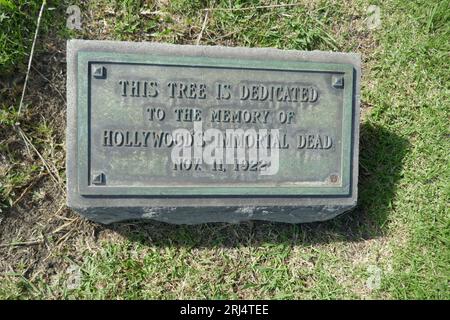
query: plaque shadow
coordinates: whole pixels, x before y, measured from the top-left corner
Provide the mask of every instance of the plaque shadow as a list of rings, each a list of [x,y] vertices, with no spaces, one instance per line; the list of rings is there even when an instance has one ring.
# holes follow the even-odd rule
[[[392,208],[398,181],[401,176],[403,159],[408,149],[407,140],[380,126],[368,123],[362,123],[360,130],[360,142],[358,200],[358,206],[353,210],[328,221],[302,224],[290,224],[260,221],[246,222],[237,224],[221,223],[211,223],[196,225],[176,225],[148,220],[116,223],[105,226],[99,226],[99,231],[107,229],[118,233],[133,241],[147,246],[200,248],[205,247],[239,247],[246,246],[255,247],[266,244],[301,244],[305,245],[312,244],[338,242],[358,242],[383,236],[389,228],[389,213]]]

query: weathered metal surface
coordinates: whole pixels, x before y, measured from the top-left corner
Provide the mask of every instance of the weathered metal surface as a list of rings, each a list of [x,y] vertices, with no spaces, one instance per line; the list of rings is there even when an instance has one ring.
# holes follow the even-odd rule
[[[105,223],[136,218],[152,218],[177,223],[191,223],[256,219],[292,222],[324,220],[352,207],[356,203],[357,183],[359,90],[360,64],[358,55],[259,49],[164,45],[159,44],[88,41],[68,41],[68,204],[92,219]],[[254,143],[256,153],[263,149],[276,150],[278,165],[268,174],[267,167],[274,166],[273,156],[267,163],[259,158],[255,161],[229,160],[226,151],[209,162],[203,156],[210,141],[206,138],[213,128],[225,151],[237,130],[257,133]],[[193,149],[196,141],[201,141],[201,152],[187,161],[176,160],[173,156],[180,128],[191,133],[185,137],[191,144],[183,145]],[[242,140],[244,146],[251,147],[252,140]]]

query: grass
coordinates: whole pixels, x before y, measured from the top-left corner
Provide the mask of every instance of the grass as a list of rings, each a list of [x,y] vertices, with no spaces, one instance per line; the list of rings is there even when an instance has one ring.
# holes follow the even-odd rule
[[[2,76],[10,74],[17,71],[24,72],[26,64],[25,63],[31,50],[31,46],[36,26],[37,18],[41,5],[42,1],[16,0],[0,0],[0,30],[3,30],[0,34],[0,73]],[[42,32],[48,32],[50,27],[50,21],[56,17],[50,9],[46,14],[48,23],[42,25]],[[60,5],[61,1],[57,0],[47,1],[49,7],[54,10],[54,6]]]
[[[31,1],[21,1],[15,2],[6,0],[2,0],[0,3],[0,28],[2,31],[0,34],[0,48],[3,48],[0,52],[0,71],[4,73],[14,67],[21,63],[31,48],[31,41],[30,34],[34,31],[35,25],[35,17],[39,9],[39,4]],[[25,23],[21,22],[25,19]]]
[[[0,248],[0,298],[79,298],[83,299],[202,298],[359,299],[449,299],[450,262],[449,165],[449,127],[450,1],[364,0],[298,2],[299,6],[242,10],[232,10],[276,3],[267,1],[232,1],[232,8],[229,1],[77,1],[83,14],[81,31],[66,31],[64,18],[53,22],[50,14],[64,14],[67,3],[54,3],[55,10],[45,13],[35,68],[50,81],[46,81],[37,71],[32,71],[26,109],[21,115],[16,114],[21,83],[2,89],[0,121],[0,201],[3,207],[0,225],[0,244],[22,241],[39,240],[36,244],[28,246],[8,246]],[[58,177],[64,180],[64,100],[59,93],[64,93],[64,39],[69,37],[196,44],[204,20],[205,8],[223,8],[210,12],[200,43],[305,50],[355,51],[362,53],[363,63],[359,204],[356,210],[325,223],[290,225],[257,222],[253,224],[213,224],[194,226],[175,226],[157,223],[115,225],[108,227],[91,224],[63,207],[65,197],[35,152],[28,150],[16,129],[18,123]],[[8,24],[0,36],[2,76],[14,71],[22,76],[30,41],[22,41],[18,45],[18,34],[30,36],[34,22],[16,18],[0,21]],[[372,3],[381,8],[381,27],[370,31],[366,25],[366,9]],[[21,10],[14,10],[8,16],[21,17]],[[22,11],[31,4],[23,1]],[[30,12],[37,17],[36,6]]]

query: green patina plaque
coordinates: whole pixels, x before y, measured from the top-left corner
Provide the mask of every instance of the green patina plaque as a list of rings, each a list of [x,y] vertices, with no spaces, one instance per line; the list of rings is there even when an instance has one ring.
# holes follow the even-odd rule
[[[79,124],[79,187],[82,195],[268,195],[305,195],[348,194],[350,177],[353,75],[353,66],[345,64],[216,59],[207,58],[150,56],[95,52],[80,52],[78,56]],[[241,161],[227,164],[225,159],[208,164],[194,161],[175,162],[171,160],[172,149],[176,144],[175,130],[181,128],[194,132],[194,122],[200,122],[203,130],[214,128],[221,130],[226,140],[227,129],[262,130],[279,129],[279,137],[270,147],[279,149],[279,168],[277,174],[261,175],[258,160],[248,163]]]
[[[295,52],[286,53],[264,49],[242,49],[243,54],[228,48],[188,47],[107,42],[103,47],[100,42],[80,41],[69,47],[68,89],[69,93],[68,129],[69,151],[68,159],[69,193],[87,207],[120,207],[120,199],[133,208],[164,207],[177,207],[181,204],[229,208],[235,198],[237,207],[266,203],[270,206],[290,206],[300,208],[304,203],[310,210],[315,204],[354,205],[356,198],[357,131],[359,68],[355,57],[342,55],[335,59],[328,53],[303,53],[295,60]]]

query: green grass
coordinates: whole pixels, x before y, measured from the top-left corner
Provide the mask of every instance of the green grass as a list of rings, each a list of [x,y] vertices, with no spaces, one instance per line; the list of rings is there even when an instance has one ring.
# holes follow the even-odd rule
[[[29,51],[31,47],[32,38],[30,36],[35,27],[35,17],[39,9],[39,4],[28,1],[19,1],[18,3],[7,0],[2,0],[0,3],[0,28],[2,31],[0,34],[0,71],[3,73],[10,70],[22,62]],[[21,22],[26,19],[26,23]]]
[[[35,0],[31,1],[27,0],[0,0],[0,74],[2,75],[14,72],[20,69],[23,73],[31,48],[37,22],[37,18],[42,2]],[[42,27],[41,31],[45,33],[49,28],[55,17],[51,11],[47,11]],[[62,2],[58,0],[47,1],[48,7],[56,6]]]
[[[30,52],[36,27],[37,19],[42,2],[21,0],[16,1],[6,0],[0,0],[0,129],[0,163],[5,165],[0,167],[0,212],[11,206],[20,195],[19,191],[28,186],[43,171],[39,164],[32,161],[24,161],[23,156],[24,150],[19,148],[14,138],[17,133],[17,124],[21,123],[25,130],[37,131],[31,137],[36,146],[44,145],[51,140],[52,133],[42,131],[46,124],[41,114],[39,121],[27,114],[18,115],[18,107]],[[66,9],[61,6],[61,0],[46,1],[46,11],[42,18],[39,34],[49,34],[52,30],[51,26],[55,23],[61,26],[65,23],[64,16],[60,17]],[[45,51],[45,47],[38,45],[34,54],[38,55]],[[9,144],[3,140],[4,136],[9,138]],[[60,10],[54,10],[58,5]]]
[[[0,298],[105,298],[109,299],[176,298],[259,298],[296,299],[315,298],[450,299],[450,216],[448,207],[450,174],[448,152],[450,146],[449,133],[450,1],[401,0],[381,1],[344,1],[321,1],[294,7],[232,11],[215,11],[210,15],[200,43],[309,50],[357,51],[363,56],[362,103],[364,116],[361,127],[359,205],[357,209],[329,222],[305,225],[293,225],[262,223],[233,225],[217,224],[194,226],[174,226],[157,223],[120,225],[109,228],[89,226],[95,235],[83,233],[84,223],[78,228],[71,244],[60,244],[58,237],[50,237],[47,245],[54,249],[48,255],[59,265],[58,270],[50,272],[42,268],[33,273],[28,264],[20,261],[0,277]],[[172,1],[167,5],[122,0],[79,3],[83,13],[83,31],[67,32],[61,25],[59,37],[74,36],[93,39],[164,41],[174,43],[196,43],[204,18],[204,8],[229,8],[230,1]],[[43,171],[40,166],[20,165],[20,151],[5,142],[0,150],[4,155],[13,157],[14,169],[2,178],[3,188],[0,192],[10,205],[31,179]],[[52,162],[52,154],[48,149],[62,129],[41,119],[34,127],[26,112],[21,120],[40,151]],[[381,28],[371,31],[365,26],[366,10],[371,3],[381,7]],[[0,122],[4,128],[17,122],[13,107],[4,107]],[[270,3],[257,1],[233,1],[233,9]],[[73,277],[66,272],[68,266],[76,266],[75,278],[80,282],[73,289],[67,286]],[[369,287],[374,270],[379,270],[381,286]],[[1,49],[1,57],[11,57],[7,50]],[[13,30],[19,30],[23,25],[15,24]],[[63,163],[55,162],[61,172]]]

